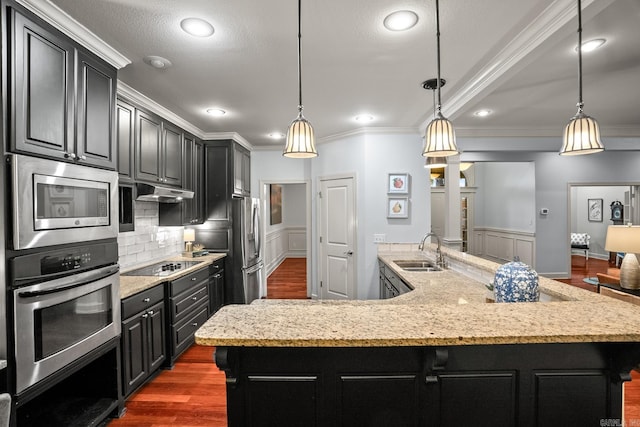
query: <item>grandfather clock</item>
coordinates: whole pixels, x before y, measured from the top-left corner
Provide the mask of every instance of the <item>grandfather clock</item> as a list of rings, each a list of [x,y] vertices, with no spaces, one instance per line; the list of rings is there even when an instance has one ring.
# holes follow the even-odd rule
[[[614,225],[619,225],[623,224],[623,212],[624,208],[622,203],[619,201],[615,201],[610,204],[611,213],[611,217],[610,220],[612,221]]]

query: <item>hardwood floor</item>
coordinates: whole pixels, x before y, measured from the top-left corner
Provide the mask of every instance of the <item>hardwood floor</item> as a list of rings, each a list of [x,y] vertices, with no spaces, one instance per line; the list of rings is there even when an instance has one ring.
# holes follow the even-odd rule
[[[126,402],[127,411],[122,418],[110,422],[109,427],[125,426],[148,427],[190,427],[203,426],[220,427],[227,426],[226,415],[226,398],[224,373],[218,369],[212,360],[213,348],[194,345],[177,360],[173,370],[162,371],[154,380],[142,388]],[[306,259],[288,258],[268,277],[268,298],[307,298],[306,283]],[[595,272],[607,270],[607,261],[591,259],[586,263],[584,257],[576,256],[572,260],[572,277],[564,282],[595,291],[595,287],[582,281],[584,277],[595,277]],[[640,425],[640,372],[632,372],[633,381],[625,383],[625,412],[626,426]]]
[[[583,279],[588,278],[595,278],[597,272],[606,273],[608,268],[611,267],[607,260],[591,258],[587,261],[584,256],[578,255],[572,255],[571,260],[571,279],[559,279],[559,281],[589,290],[595,292],[597,291],[596,285],[586,283]]]

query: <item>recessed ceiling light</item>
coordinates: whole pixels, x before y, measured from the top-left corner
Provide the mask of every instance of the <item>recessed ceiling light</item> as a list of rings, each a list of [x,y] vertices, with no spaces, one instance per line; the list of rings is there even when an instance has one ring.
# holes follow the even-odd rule
[[[474,113],[475,116],[481,117],[485,117],[491,114],[492,112],[491,110],[483,109],[484,110],[479,110],[475,112]]]
[[[143,61],[147,64],[157,69],[164,69],[172,66],[172,64],[168,59],[158,56],[147,56],[143,58]]]
[[[402,31],[407,30],[415,26],[418,21],[418,17],[416,13],[412,11],[406,10],[400,10],[392,13],[385,17],[383,23],[386,28],[392,31]]]
[[[370,122],[374,120],[374,118],[372,115],[368,114],[362,114],[355,116],[354,120],[355,119],[358,122],[362,123],[366,123]]]
[[[282,133],[278,132],[268,133],[268,137],[272,139],[278,139],[276,140],[282,139],[286,136]]]
[[[180,23],[181,28],[187,33],[194,36],[199,37],[207,37],[211,36],[214,32],[214,28],[211,24],[204,20],[199,18],[185,18]]]
[[[210,115],[220,117],[220,116],[224,116],[226,113],[226,111],[218,108],[210,108],[206,110],[206,113]]]
[[[582,52],[590,52],[597,49],[603,45],[606,41],[606,39],[599,38],[597,39],[593,39],[582,43]],[[575,51],[577,51],[577,47],[576,45]]]

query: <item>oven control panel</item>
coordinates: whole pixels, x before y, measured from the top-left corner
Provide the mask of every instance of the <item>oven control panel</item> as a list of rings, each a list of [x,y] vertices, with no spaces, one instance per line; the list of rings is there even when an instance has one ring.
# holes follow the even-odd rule
[[[81,245],[69,245],[55,249],[43,250],[15,257],[10,259],[11,273],[13,286],[21,286],[58,275],[65,275],[96,268],[107,265],[117,264],[118,258],[118,252],[117,241],[112,240],[104,242]]]

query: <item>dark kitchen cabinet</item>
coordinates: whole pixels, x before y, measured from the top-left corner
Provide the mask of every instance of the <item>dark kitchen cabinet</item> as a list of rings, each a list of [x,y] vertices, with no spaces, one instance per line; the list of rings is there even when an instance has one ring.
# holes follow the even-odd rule
[[[120,180],[133,180],[134,176],[134,167],[135,115],[135,107],[121,99],[118,98],[116,110],[116,136],[118,151],[118,170]]]
[[[163,365],[167,357],[166,348],[166,327],[164,289],[162,284],[122,300],[122,340],[123,372],[123,395],[128,396],[139,387],[150,379],[153,374]]]
[[[246,149],[235,142],[233,145],[233,194],[240,196],[251,196],[250,167],[250,152]]]
[[[182,130],[169,123],[164,121],[157,115],[136,109],[135,130],[135,179],[156,184],[163,184],[175,186],[181,186],[182,182],[183,152]]]
[[[159,225],[164,226],[193,225],[202,224],[204,221],[204,201],[205,197],[204,190],[204,148],[202,142],[191,135],[185,133],[184,138],[184,145],[183,188],[194,192],[193,199],[186,199],[179,203],[165,203],[159,205]]]
[[[219,310],[224,304],[225,273],[224,270],[224,258],[212,263],[210,267],[209,286],[209,317]]]
[[[167,283],[168,307],[170,311],[168,318],[169,343],[168,348],[169,357],[168,362],[171,367],[176,359],[195,342],[194,333],[208,319],[209,301],[208,288],[209,284],[209,268],[205,267]]]
[[[386,299],[395,297],[411,291],[414,289],[397,276],[388,266],[381,264],[379,269],[380,291],[380,299]]]
[[[116,169],[116,159],[114,127],[117,74],[116,69],[81,47],[59,31],[37,18],[8,7],[11,23],[9,69],[13,105],[10,111],[10,150],[110,169]]]

